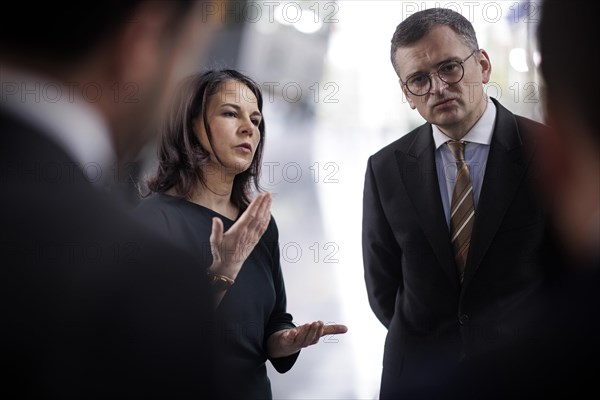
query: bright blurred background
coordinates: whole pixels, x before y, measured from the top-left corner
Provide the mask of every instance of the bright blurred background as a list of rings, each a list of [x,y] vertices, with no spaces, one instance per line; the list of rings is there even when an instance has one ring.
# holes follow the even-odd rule
[[[390,61],[390,40],[397,24],[417,10],[434,7],[450,8],[461,13],[472,22],[478,35],[480,47],[488,51],[492,62],[492,81],[485,87],[488,93],[514,112],[540,121],[539,83],[536,70],[535,29],[539,11],[539,3],[518,1],[417,2],[409,1],[236,1],[207,3],[205,15],[223,19],[223,29],[208,58],[203,59],[201,68],[235,68],[249,75],[262,85],[266,102],[263,111],[267,128],[262,185],[274,194],[273,214],[279,224],[282,265],[287,287],[288,308],[297,323],[319,320],[346,324],[350,331],[344,336],[323,338],[320,344],[304,350],[293,369],[282,376],[268,366],[275,399],[372,399],[378,397],[385,329],[370,311],[364,284],[361,245],[362,191],[367,157],[424,122],[418,113],[410,109],[403,96]]]

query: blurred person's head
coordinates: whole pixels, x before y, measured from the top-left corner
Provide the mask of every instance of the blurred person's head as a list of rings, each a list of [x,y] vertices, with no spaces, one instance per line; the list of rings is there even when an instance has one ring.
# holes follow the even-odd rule
[[[171,189],[179,196],[189,199],[198,189],[203,190],[211,175],[220,179],[233,179],[231,201],[238,207],[243,208],[249,204],[252,189],[259,190],[259,178],[264,144],[265,122],[262,113],[263,100],[260,87],[250,78],[234,70],[219,70],[193,75],[183,80],[178,86],[176,98],[167,116],[158,154],[159,164],[157,174],[147,182],[151,192],[165,192]]]
[[[173,75],[183,62],[193,59],[196,63],[210,41],[212,27],[201,14],[201,2],[182,0],[111,0],[82,3],[69,6],[54,2],[29,3],[24,1],[12,3],[9,14],[5,14],[0,25],[0,55],[3,65],[33,77],[40,77],[67,87],[70,92],[80,95],[84,87],[93,92],[89,97],[79,96],[100,111],[108,124],[117,156],[121,162],[136,153],[146,137],[162,103],[166,101],[166,93]]]
[[[541,70],[544,80],[545,104],[548,124],[553,128],[541,140],[537,159],[544,178],[544,187],[551,203],[552,209],[565,242],[576,257],[598,257],[600,253],[600,129],[598,125],[598,94],[600,90],[600,77],[595,74],[597,15],[578,2],[547,1],[543,2],[538,35],[541,58]]]
[[[482,86],[490,80],[491,64],[486,50],[479,49],[475,32],[471,23],[463,16],[452,10],[440,8],[434,8],[421,11],[411,15],[398,25],[391,41],[391,60],[400,81],[400,85],[412,109],[416,109],[425,120],[438,126],[446,135],[459,139],[476,123],[485,110],[487,100]]]

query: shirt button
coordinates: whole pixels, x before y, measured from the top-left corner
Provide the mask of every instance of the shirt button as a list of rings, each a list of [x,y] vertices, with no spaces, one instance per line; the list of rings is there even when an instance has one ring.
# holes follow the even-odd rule
[[[459,321],[460,325],[463,325],[467,324],[469,320],[469,316],[466,314],[461,314],[459,317]]]

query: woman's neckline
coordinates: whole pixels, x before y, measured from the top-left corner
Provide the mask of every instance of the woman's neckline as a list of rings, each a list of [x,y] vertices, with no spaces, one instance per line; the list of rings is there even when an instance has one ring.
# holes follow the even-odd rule
[[[156,193],[167,198],[170,200],[179,201],[193,208],[199,208],[203,210],[207,211],[227,221],[234,223],[238,219],[241,214],[241,211],[236,218],[237,219],[232,219],[210,208],[194,202],[187,200],[187,199],[171,195],[164,192],[162,193]]]

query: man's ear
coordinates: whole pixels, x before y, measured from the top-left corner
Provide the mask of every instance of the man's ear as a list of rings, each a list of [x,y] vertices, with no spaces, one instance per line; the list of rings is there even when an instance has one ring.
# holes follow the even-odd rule
[[[492,68],[490,59],[488,54],[485,50],[481,49],[480,51],[479,49],[480,55],[478,58],[479,62],[482,72],[482,82],[485,84],[489,82],[491,75]]]
[[[399,82],[402,92],[403,92],[405,97],[407,100],[410,107],[414,110],[416,107],[416,106],[412,98],[410,93],[406,88],[406,86],[402,83],[400,79],[399,78]]]

